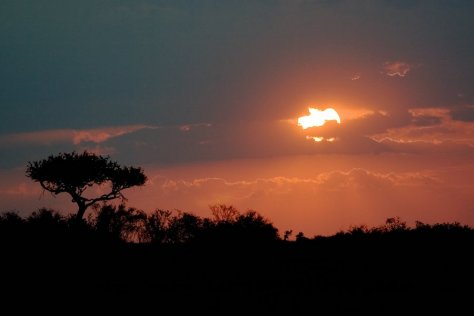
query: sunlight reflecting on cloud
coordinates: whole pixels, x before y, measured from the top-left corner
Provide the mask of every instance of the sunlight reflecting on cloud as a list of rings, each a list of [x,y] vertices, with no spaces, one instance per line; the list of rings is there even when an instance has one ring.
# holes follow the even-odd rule
[[[412,65],[402,61],[386,61],[383,66],[385,74],[391,77],[397,76],[400,77],[405,77],[409,73],[412,68]]]
[[[390,128],[384,132],[372,136],[373,139],[379,142],[390,141],[400,143],[414,143],[419,142],[435,144],[449,143],[463,145],[474,146],[474,124],[471,122],[460,121],[452,119],[450,109],[444,108],[418,108],[409,110],[412,119],[410,123],[404,126],[396,128]]]

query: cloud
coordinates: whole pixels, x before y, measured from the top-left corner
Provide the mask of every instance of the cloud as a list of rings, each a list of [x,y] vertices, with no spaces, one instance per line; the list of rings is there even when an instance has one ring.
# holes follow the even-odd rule
[[[289,228],[309,234],[329,234],[356,224],[376,225],[389,217],[398,216],[410,221],[431,219],[435,218],[445,220],[457,217],[447,212],[453,208],[453,198],[457,200],[455,207],[464,214],[463,222],[469,220],[474,222],[474,218],[469,216],[470,203],[474,201],[469,191],[472,186],[469,182],[457,181],[457,175],[453,172],[447,174],[438,170],[424,170],[393,172],[378,172],[363,168],[354,168],[347,170],[337,170],[322,172],[311,177],[297,176],[273,176],[250,179],[244,178],[231,180],[227,177],[200,177],[183,179],[166,176],[155,176],[152,183],[140,193],[129,197],[134,200],[144,200],[148,197],[153,200],[154,207],[187,210],[203,216],[210,216],[208,206],[218,202],[233,205],[242,210],[255,209],[271,219],[281,230]],[[473,174],[473,170],[464,169],[465,177]],[[241,171],[235,170],[236,175]]]
[[[154,129],[158,127],[143,125],[126,125],[128,126],[106,127],[100,128],[79,130],[71,129],[50,130],[30,132],[20,133],[0,136],[0,145],[5,144],[42,144],[46,145],[58,143],[70,143],[76,145],[84,143],[94,143],[99,144],[107,141],[113,138],[132,133],[144,129]]]
[[[181,125],[178,127],[180,131],[184,132],[188,132],[192,129],[202,127],[210,127],[213,125],[209,123],[198,123],[196,124],[187,124]]]
[[[157,175],[153,176],[149,185],[143,190],[147,192],[137,192],[137,196],[149,196],[154,198],[159,205],[201,212],[206,212],[209,204],[220,203],[232,204],[241,207],[256,208],[260,211],[266,212],[281,211],[279,201],[292,207],[287,211],[296,214],[301,211],[314,213],[309,217],[315,217],[322,210],[334,209],[335,204],[341,206],[340,198],[361,194],[370,199],[370,196],[384,195],[390,192],[398,191],[417,190],[420,186],[425,189],[437,187],[443,183],[432,171],[403,172],[397,173],[393,172],[385,173],[374,172],[361,168],[355,168],[347,171],[336,170],[327,172],[322,172],[313,177],[283,176],[264,177],[251,180],[229,180],[224,177],[209,177],[185,179],[174,179]],[[332,202],[327,200],[328,197],[335,198]],[[291,213],[286,215],[291,218]]]
[[[113,139],[103,144],[118,149],[121,157],[125,157],[125,161],[132,162],[139,158],[142,163],[152,163],[173,164],[208,161],[265,158],[306,154],[331,153],[341,153],[354,154],[370,152],[383,152],[383,145],[365,136],[365,130],[357,131],[359,124],[352,125],[348,122],[339,124],[333,121],[326,122],[324,126],[319,128],[315,127],[304,130],[293,120],[263,121],[241,121],[229,123],[217,123],[210,126],[197,126],[191,129],[175,128],[164,128],[153,130],[143,130],[118,138]],[[327,141],[317,143],[305,136],[323,137]],[[364,117],[359,120],[368,119]]]
[[[438,145],[444,143],[449,144],[466,145],[470,147],[474,147],[474,124],[469,122],[454,120],[451,113],[450,109],[446,108],[415,108],[408,111],[411,116],[411,122],[403,126],[395,128],[390,128],[383,132],[372,136],[373,139],[379,142],[388,141],[398,143],[422,143]]]
[[[90,142],[99,144],[104,142],[112,138],[118,137],[127,134],[135,132],[139,130],[146,129],[154,129],[158,127],[147,126],[145,125],[129,125],[131,126],[126,126],[112,127],[84,130],[73,131],[73,144],[77,145],[86,142]]]
[[[412,69],[412,65],[402,61],[388,61],[383,64],[384,73],[387,75],[391,77],[397,76],[400,77],[405,77],[410,71]]]
[[[464,105],[455,107],[450,111],[453,119],[456,120],[468,122],[473,122],[474,120],[474,104],[469,104],[471,105]]]
[[[432,126],[439,125],[446,121],[450,120],[449,110],[445,108],[416,108],[414,109],[409,109],[408,112],[411,116],[411,124],[409,125],[414,125],[418,127],[427,127]]]
[[[382,135],[391,129],[395,130],[409,126],[414,122],[419,126],[428,125],[428,120],[435,124],[439,119],[436,113],[431,115],[425,114],[416,116],[406,111],[391,112],[361,108],[361,110],[341,111],[341,125],[334,121],[328,121],[324,126],[302,129],[298,124],[296,119],[278,120],[273,121],[263,120],[227,122],[210,124],[188,124],[172,127],[165,127],[157,129],[145,129],[112,139],[100,145],[117,149],[117,154],[120,159],[129,163],[147,163],[174,164],[237,159],[255,159],[297,155],[332,154],[341,154],[354,155],[370,153],[396,152],[400,148],[396,146],[390,146],[377,136]],[[317,143],[312,137],[319,137],[315,140],[325,140]]]
[[[361,78],[360,74],[354,74],[351,79],[353,81],[359,80]]]
[[[228,196],[236,200],[252,195],[256,191],[264,191],[267,193],[276,193],[278,194],[287,193],[298,190],[303,186],[308,186],[313,190],[336,191],[341,191],[349,189],[372,189],[379,190],[396,186],[416,186],[422,184],[437,184],[441,181],[430,172],[387,173],[387,174],[372,172],[362,168],[356,168],[346,171],[333,171],[322,173],[313,178],[287,177],[280,176],[268,178],[259,178],[254,180],[228,181],[222,178],[204,178],[194,179],[190,181],[182,180],[173,180],[163,179],[163,183],[159,187],[163,193],[167,194],[180,191],[200,190],[204,188],[224,192],[233,191],[235,195],[229,194]],[[249,189],[252,193],[247,192]]]
[[[146,125],[127,125],[121,126],[77,130],[75,129],[67,129],[49,130],[0,135],[0,150],[2,154],[2,158],[0,161],[0,168],[8,168],[22,166],[29,161],[40,159],[52,154],[60,152],[79,151],[85,150],[99,154],[109,155],[117,153],[121,150],[121,146],[115,147],[109,143],[113,140],[128,135],[133,134],[145,129],[157,129],[157,127]]]
[[[370,192],[376,194],[400,188],[434,187],[443,183],[431,172],[379,173],[360,168],[355,168],[347,171],[337,171],[324,172],[312,178],[279,176],[249,180],[230,181],[220,177],[206,178],[199,178],[188,180],[176,180],[159,177],[149,189],[165,200],[176,200],[180,198],[185,198],[192,203],[194,209],[205,209],[208,204],[217,203],[224,203],[251,206],[255,201],[255,205],[261,205],[263,200],[275,198],[282,199],[286,198],[293,200],[304,199],[307,203],[317,197],[327,194],[333,195],[362,192]],[[304,207],[311,207],[310,203]]]
[[[370,153],[379,154],[385,152],[409,152],[432,149],[421,146],[414,148],[414,142],[425,141],[432,145],[450,141],[460,145],[472,144],[473,127],[467,122],[453,120],[447,108],[410,109],[409,111],[390,111],[361,108],[340,111],[341,125],[334,121],[326,121],[324,126],[302,129],[298,124],[296,119],[278,120],[262,120],[209,123],[198,123],[163,126],[135,125],[79,130],[59,130],[9,135],[0,139],[0,144],[4,149],[5,154],[4,165],[8,162],[18,165],[61,151],[86,150],[100,154],[113,155],[114,159],[125,164],[137,164],[158,163],[162,165],[238,159],[254,159],[298,155],[333,154],[357,155]],[[444,150],[449,148],[436,146],[437,150]]]

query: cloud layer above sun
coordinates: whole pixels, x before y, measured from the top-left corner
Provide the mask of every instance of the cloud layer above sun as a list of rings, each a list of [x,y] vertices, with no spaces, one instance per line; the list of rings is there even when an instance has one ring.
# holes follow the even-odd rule
[[[26,163],[31,149],[40,149],[44,152],[54,152],[74,150],[87,150],[99,153],[112,153],[126,162],[168,164],[187,163],[233,159],[259,158],[310,154],[345,154],[349,155],[362,154],[397,153],[401,154],[419,152],[441,153],[452,152],[471,154],[473,150],[474,142],[474,124],[470,121],[453,119],[459,108],[415,108],[393,113],[382,111],[361,111],[356,116],[354,111],[345,112],[343,107],[340,111],[344,124],[339,124],[335,121],[326,121],[325,125],[303,129],[297,124],[296,117],[284,120],[266,121],[243,121],[223,124],[217,123],[188,124],[158,127],[139,125],[110,127],[85,130],[50,130],[6,135],[0,139],[0,143],[5,153],[2,163],[6,166],[20,166]],[[314,144],[311,137],[318,137],[331,141]]]

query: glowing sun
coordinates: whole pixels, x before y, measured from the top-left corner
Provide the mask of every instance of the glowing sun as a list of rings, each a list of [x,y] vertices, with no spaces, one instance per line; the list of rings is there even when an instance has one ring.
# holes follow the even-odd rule
[[[341,122],[340,118],[337,112],[333,108],[328,108],[322,111],[315,108],[308,107],[310,115],[304,116],[298,118],[298,125],[305,129],[312,127],[319,127],[324,125],[328,121],[336,121],[339,125]]]

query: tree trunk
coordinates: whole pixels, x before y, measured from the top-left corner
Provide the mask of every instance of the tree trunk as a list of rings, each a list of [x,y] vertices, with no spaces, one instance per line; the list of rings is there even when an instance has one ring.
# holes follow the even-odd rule
[[[77,203],[79,208],[77,213],[76,218],[78,221],[82,220],[84,215],[87,208],[88,207],[84,204],[86,203]]]

